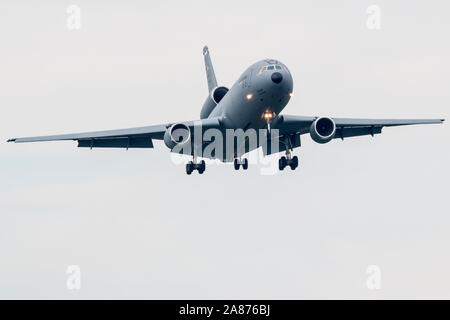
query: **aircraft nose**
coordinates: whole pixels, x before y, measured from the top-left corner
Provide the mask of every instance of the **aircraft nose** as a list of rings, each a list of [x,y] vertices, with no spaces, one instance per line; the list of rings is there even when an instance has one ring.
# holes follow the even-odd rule
[[[271,80],[275,83],[277,84],[282,83],[280,82],[284,79],[283,78],[282,74],[278,72],[274,72],[271,76]]]

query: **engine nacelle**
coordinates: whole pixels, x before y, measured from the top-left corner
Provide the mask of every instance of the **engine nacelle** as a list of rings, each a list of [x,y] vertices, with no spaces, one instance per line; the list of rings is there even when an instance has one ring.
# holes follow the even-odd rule
[[[311,138],[318,143],[327,143],[333,139],[336,132],[336,125],[333,119],[325,117],[322,117],[317,119],[311,124],[310,131]]]
[[[225,87],[216,87],[216,88],[212,90],[210,94],[207,98],[201,110],[200,117],[202,119],[204,119],[208,117],[216,106],[223,98],[227,93],[229,89]]]
[[[191,135],[190,128],[184,124],[182,123],[176,123],[169,127],[166,131],[164,135],[164,142],[167,147],[172,150],[175,146],[180,145],[182,145],[188,143],[191,139]]]

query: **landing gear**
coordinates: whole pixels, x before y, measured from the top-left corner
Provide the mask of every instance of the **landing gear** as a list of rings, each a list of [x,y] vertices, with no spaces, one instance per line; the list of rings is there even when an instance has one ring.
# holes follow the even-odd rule
[[[242,164],[243,169],[246,170],[248,169],[248,160],[249,159],[245,158]]]
[[[194,157],[194,161],[189,161],[186,165],[186,172],[189,176],[194,170],[197,170],[199,174],[203,174],[206,168],[206,164],[204,160],[201,160],[201,161],[197,163],[195,158]]]
[[[296,156],[292,157],[290,152],[288,151],[286,151],[286,156],[282,156],[279,160],[279,170],[282,171],[286,166],[290,166],[291,170],[295,170],[298,166],[298,157]]]
[[[234,168],[235,170],[239,170],[240,164],[238,159],[234,159]]]
[[[187,175],[190,175],[193,171],[194,170],[193,167],[193,163],[194,162],[190,161],[186,164],[186,171]]]
[[[245,158],[242,160],[236,158],[235,160],[234,158],[234,168],[235,170],[239,170],[240,166],[242,165],[243,170],[247,170],[248,168],[248,159]]]
[[[199,174],[203,174],[203,172],[204,172],[206,168],[206,164],[204,160],[201,160],[199,164],[198,163],[198,167],[197,169]]]
[[[279,170],[281,171],[285,169],[283,168],[285,168],[287,164],[287,160],[286,157],[282,156],[279,160]]]
[[[298,166],[298,157],[296,156],[295,155],[292,159],[292,161],[290,165],[291,166],[291,170],[295,170]]]

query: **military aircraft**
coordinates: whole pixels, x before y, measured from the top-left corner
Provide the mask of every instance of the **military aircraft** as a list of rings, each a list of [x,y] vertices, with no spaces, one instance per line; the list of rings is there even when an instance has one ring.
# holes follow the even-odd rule
[[[344,139],[350,137],[380,134],[383,127],[387,127],[420,124],[433,124],[442,123],[445,119],[362,119],[285,115],[281,113],[292,97],[293,91],[293,78],[288,68],[282,62],[272,59],[261,60],[248,67],[231,88],[218,86],[208,47],[204,46],[203,51],[209,93],[200,112],[200,120],[115,130],[9,139],[8,142],[22,143],[27,142],[65,140],[73,140],[78,142],[78,147],[99,148],[153,148],[153,139],[162,140],[171,151],[194,157],[186,165],[186,173],[191,174],[195,169],[202,175],[206,166],[204,160],[198,161],[197,157],[216,159],[226,162],[234,161],[234,167],[237,171],[241,166],[245,171],[248,167],[248,159],[242,157],[250,151],[262,146],[264,155],[285,151],[285,155],[279,159],[279,169],[283,170],[287,165],[294,171],[298,165],[298,157],[291,155],[291,151],[301,145],[300,140],[301,135],[309,133],[312,139],[318,143],[326,143],[336,138]],[[244,135],[244,139],[236,143],[236,131]],[[264,133],[259,135],[248,135],[251,130]],[[205,152],[212,144],[216,147]],[[209,130],[214,134],[207,134]],[[228,135],[231,130],[234,134]],[[217,136],[221,134],[226,138]]]

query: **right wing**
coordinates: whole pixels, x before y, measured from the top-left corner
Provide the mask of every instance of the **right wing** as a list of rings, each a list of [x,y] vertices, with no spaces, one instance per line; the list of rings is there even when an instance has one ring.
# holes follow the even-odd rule
[[[31,137],[21,138],[13,138],[8,140],[8,142],[22,143],[27,142],[59,141],[68,140],[73,140],[78,142],[78,147],[101,148],[153,148],[153,144],[152,139],[162,140],[166,131],[173,123],[124,129],[69,134]],[[194,126],[200,126],[206,129],[220,127],[220,118],[208,119],[184,122],[194,133]]]

